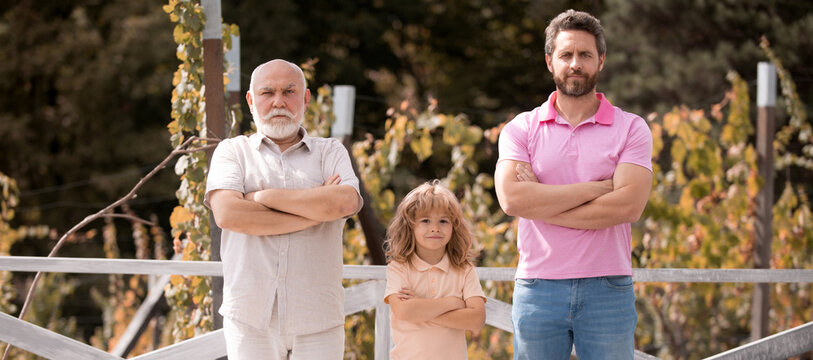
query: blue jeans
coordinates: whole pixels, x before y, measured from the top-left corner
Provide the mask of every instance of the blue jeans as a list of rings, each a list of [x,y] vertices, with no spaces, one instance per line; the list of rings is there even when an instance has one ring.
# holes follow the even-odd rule
[[[579,360],[604,359],[634,359],[634,333],[637,322],[632,278],[627,276],[602,277],[558,280],[532,279],[516,279],[513,296],[512,319],[514,331],[514,359],[557,359],[568,360],[574,344]]]

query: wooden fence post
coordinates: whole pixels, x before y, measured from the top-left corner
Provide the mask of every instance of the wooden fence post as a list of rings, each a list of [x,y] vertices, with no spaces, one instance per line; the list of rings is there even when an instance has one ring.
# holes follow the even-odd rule
[[[771,269],[772,221],[772,212],[774,188],[774,159],[775,115],[776,91],[776,70],[773,64],[761,61],[758,66],[757,99],[757,147],[759,172],[764,184],[757,195],[756,228],[756,234],[754,248],[754,269]],[[752,342],[768,335],[769,327],[770,293],[770,283],[754,283],[752,309],[751,336]]]
[[[337,119],[331,128],[331,136],[341,140],[351,157],[351,162],[354,171],[359,180],[359,189],[364,205],[358,215],[365,237],[370,259],[373,265],[386,265],[383,245],[385,230],[384,225],[379,222],[377,214],[372,206],[372,200],[359,173],[357,164],[352,156],[352,137],[355,95],[355,87],[346,85],[336,85],[334,89],[334,113]]]

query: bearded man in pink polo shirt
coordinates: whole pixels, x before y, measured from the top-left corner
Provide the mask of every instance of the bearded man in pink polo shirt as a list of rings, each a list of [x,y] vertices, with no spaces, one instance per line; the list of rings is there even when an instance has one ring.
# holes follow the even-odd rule
[[[604,66],[606,47],[603,29],[596,18],[587,13],[569,10],[554,18],[546,30],[545,58],[557,88],[540,107],[519,115],[506,125],[499,138],[499,158],[495,175],[497,195],[502,208],[507,214],[519,217],[518,234],[519,261],[513,298],[514,359],[568,359],[574,345],[579,359],[632,359],[634,351],[634,332],[637,321],[632,279],[631,254],[631,222],[637,221],[645,207],[652,184],[652,138],[646,122],[640,117],[613,106],[596,88],[598,77]]]

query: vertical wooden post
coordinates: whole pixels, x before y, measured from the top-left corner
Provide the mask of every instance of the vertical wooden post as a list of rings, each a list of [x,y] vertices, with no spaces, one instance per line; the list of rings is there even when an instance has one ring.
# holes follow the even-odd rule
[[[223,56],[222,33],[221,6],[220,0],[203,0],[202,4],[206,19],[203,34],[204,80],[205,91],[206,131],[206,137],[222,139],[226,138],[225,127],[225,101],[223,71]],[[219,307],[222,302],[222,295],[223,277],[212,277],[213,312],[214,329],[222,328],[222,318],[218,312]],[[211,245],[211,261],[220,261],[220,238],[221,230],[217,227],[212,212],[209,217]],[[207,161],[210,163],[214,149],[207,150]]]
[[[365,237],[370,259],[373,265],[385,265],[386,261],[383,247],[383,243],[386,230],[379,221],[372,204],[372,200],[359,173],[357,165],[352,156],[351,140],[353,125],[355,94],[355,87],[346,85],[336,85],[334,89],[334,113],[337,119],[331,128],[331,136],[340,139],[351,156],[351,161],[354,171],[359,179],[359,188],[364,204],[358,215]]]
[[[376,302],[375,310],[376,314],[375,319],[375,329],[374,360],[388,360],[389,358],[390,351],[393,347],[393,344],[391,334],[389,305],[385,303],[383,298],[386,291],[386,281],[382,280],[377,280],[377,290],[378,298]]]
[[[767,62],[759,62],[758,67],[757,100],[757,146],[759,174],[763,181],[763,186],[757,195],[756,228],[756,234],[754,248],[754,269],[769,269],[771,265],[772,225],[772,212],[774,189],[774,149],[773,145],[775,134],[776,73],[775,66]],[[751,340],[755,341],[768,335],[769,327],[770,293],[770,283],[754,283],[754,289],[752,307]]]

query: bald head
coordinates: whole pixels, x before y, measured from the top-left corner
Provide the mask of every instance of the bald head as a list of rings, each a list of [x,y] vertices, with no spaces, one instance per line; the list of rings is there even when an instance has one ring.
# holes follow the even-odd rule
[[[300,84],[303,89],[306,88],[306,82],[304,73],[298,65],[282,59],[274,59],[258,66],[253,70],[250,81],[249,92],[255,92],[255,85],[257,82],[257,78],[264,74],[269,72],[282,71],[284,72],[288,70],[296,73],[301,80]]]

